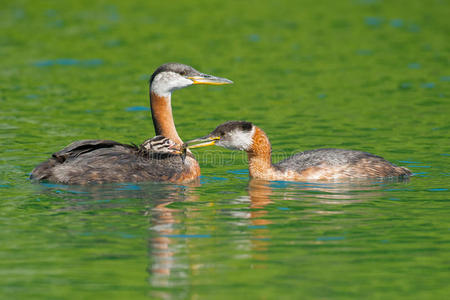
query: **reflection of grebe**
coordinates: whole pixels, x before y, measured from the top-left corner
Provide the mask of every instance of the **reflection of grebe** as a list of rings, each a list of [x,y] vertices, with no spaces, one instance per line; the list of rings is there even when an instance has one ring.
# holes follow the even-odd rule
[[[234,150],[242,150],[248,153],[250,176],[257,179],[272,180],[288,180],[295,181],[318,180],[383,177],[389,177],[408,176],[412,174],[407,168],[397,166],[378,156],[361,151],[338,149],[317,149],[298,153],[276,164],[272,164],[271,157],[271,146],[268,138],[262,130],[249,122],[239,121],[231,121],[220,125],[207,136],[186,142],[188,145],[192,143],[203,142],[203,143],[188,147],[193,148],[215,145]]]
[[[51,158],[37,166],[32,172],[31,179],[48,181],[69,184],[78,184],[112,182],[166,181],[177,182],[185,182],[197,178],[200,174],[200,167],[192,154],[188,152],[185,160],[180,160],[178,155],[166,155],[151,159],[143,160],[133,147],[113,141],[101,140],[81,140],[73,143],[55,154]],[[190,66],[176,63],[169,63],[161,66],[152,74],[150,81],[150,101],[153,121],[156,134],[165,136],[177,144],[183,144],[175,128],[172,114],[171,101],[171,94],[174,90],[179,89],[195,84],[204,84],[217,85],[233,83],[229,80],[201,73]]]

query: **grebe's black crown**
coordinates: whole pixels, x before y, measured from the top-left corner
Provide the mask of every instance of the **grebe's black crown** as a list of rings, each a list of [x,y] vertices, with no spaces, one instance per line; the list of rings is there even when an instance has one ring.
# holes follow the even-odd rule
[[[189,148],[197,148],[215,145],[234,150],[249,151],[253,143],[253,137],[255,130],[255,126],[251,122],[241,121],[229,121],[218,126],[210,133],[203,137],[191,140],[186,142]]]
[[[152,75],[149,82],[151,84],[157,74],[164,72],[173,72],[181,75],[182,76],[198,76],[203,74],[201,73],[192,67],[184,64],[178,63],[166,63],[157,68],[155,71]]]
[[[251,122],[243,121],[228,121],[216,127],[212,133],[211,131],[211,135],[216,136],[222,136],[229,132],[236,131],[236,130],[246,132],[252,131],[253,125]]]

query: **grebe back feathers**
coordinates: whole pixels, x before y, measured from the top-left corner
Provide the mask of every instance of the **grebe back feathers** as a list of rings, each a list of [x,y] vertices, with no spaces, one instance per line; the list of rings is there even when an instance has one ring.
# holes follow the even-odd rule
[[[183,150],[182,156],[171,153],[172,149],[163,147],[158,149],[159,136],[146,142],[139,147],[108,140],[83,140],[75,142],[53,154],[51,158],[37,166],[32,172],[30,178],[34,180],[46,180],[52,182],[68,184],[76,184],[118,182],[156,181],[185,182],[193,180],[200,176],[200,168],[192,153]],[[167,63],[157,68],[150,78],[150,103],[153,121],[156,135],[161,135],[170,140],[169,142],[182,146],[182,141],[176,130],[172,114],[171,99],[171,94],[174,90],[179,89],[195,84],[208,84],[212,85],[231,84],[231,80],[202,73],[187,65],[176,63]]]
[[[187,144],[202,143],[188,147],[193,148],[215,145],[234,150],[242,150],[248,153],[250,177],[268,180],[326,180],[356,178],[392,177],[407,176],[413,174],[407,168],[396,166],[383,158],[363,151],[327,148],[306,151],[298,153],[275,164],[271,160],[271,146],[267,135],[258,127],[249,122],[241,121],[231,121],[220,125],[205,137],[188,141]]]

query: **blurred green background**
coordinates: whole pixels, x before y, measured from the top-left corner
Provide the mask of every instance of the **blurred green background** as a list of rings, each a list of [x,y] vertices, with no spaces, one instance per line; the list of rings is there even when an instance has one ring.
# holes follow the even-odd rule
[[[384,1],[375,0],[307,1],[1,1],[0,6],[0,177],[0,297],[7,299],[40,298],[46,299],[129,298],[184,299],[343,299],[347,298],[390,299],[444,299],[449,297],[448,250],[448,193],[450,49],[450,2],[445,0]],[[409,167],[416,175],[407,183],[377,183],[366,186],[308,186],[275,182],[254,185],[248,181],[246,159],[242,154],[221,149],[195,151],[202,168],[202,184],[197,187],[146,184],[93,187],[76,187],[31,184],[27,176],[34,166],[75,139],[99,138],[138,143],[154,135],[148,104],[148,79],[157,66],[172,61],[188,64],[201,71],[234,80],[234,86],[196,86],[174,92],[172,101],[175,120],[180,136],[185,140],[203,135],[225,120],[252,120],[269,134],[276,161],[294,152],[323,147],[349,148],[376,153],[395,163]]]

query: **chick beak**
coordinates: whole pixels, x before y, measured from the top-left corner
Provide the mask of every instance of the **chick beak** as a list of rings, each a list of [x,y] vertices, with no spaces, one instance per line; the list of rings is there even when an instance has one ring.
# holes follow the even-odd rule
[[[178,145],[179,144],[175,144],[168,147],[168,149],[169,149],[175,154],[183,154],[183,150],[182,146]]]

